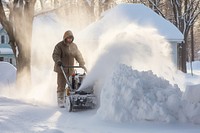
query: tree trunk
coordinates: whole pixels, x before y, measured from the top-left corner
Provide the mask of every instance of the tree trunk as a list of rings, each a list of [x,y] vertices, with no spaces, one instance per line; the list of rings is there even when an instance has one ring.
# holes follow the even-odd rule
[[[17,88],[26,88],[30,87],[31,83],[31,52],[32,32],[32,25],[33,21],[35,0],[23,1],[25,0],[14,0],[12,6],[8,7],[10,12],[9,17],[9,18],[6,17],[5,12],[3,8],[2,1],[0,0],[0,21],[4,28],[7,32],[10,40],[10,44],[16,58],[17,76]]]
[[[17,86],[20,88],[30,88],[31,86],[31,51],[32,33],[32,26],[33,22],[34,10],[35,0],[33,0],[29,2],[25,2],[23,10],[21,13],[19,11],[18,15],[15,16],[16,21],[17,20],[15,28],[16,28],[17,44],[18,51],[19,53],[17,57],[16,55],[17,67]],[[23,15],[20,14],[22,13]],[[17,23],[18,22],[20,23]]]
[[[191,26],[191,33],[190,31],[191,37],[191,61],[194,61],[194,26]]]
[[[184,43],[182,43],[182,47],[181,56],[181,71],[185,73],[187,73],[186,64],[186,58],[187,54],[186,47],[186,42]]]

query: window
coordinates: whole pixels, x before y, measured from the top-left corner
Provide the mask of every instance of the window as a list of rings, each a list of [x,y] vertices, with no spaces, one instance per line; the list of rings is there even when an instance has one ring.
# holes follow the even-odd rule
[[[4,58],[2,57],[0,57],[0,61],[4,61]]]
[[[3,34],[1,37],[1,42],[2,44],[5,43],[5,36]]]
[[[12,63],[12,58],[10,58],[10,62],[12,65],[13,61]]]

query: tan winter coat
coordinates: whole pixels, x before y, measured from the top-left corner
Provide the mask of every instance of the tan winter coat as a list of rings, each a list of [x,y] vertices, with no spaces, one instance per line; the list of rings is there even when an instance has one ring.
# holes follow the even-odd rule
[[[60,73],[61,73],[61,69],[60,68],[57,64],[58,61],[61,61],[64,66],[73,66],[74,64],[74,60],[75,58],[77,62],[78,62],[80,66],[84,66],[85,64],[84,60],[76,44],[72,42],[73,43],[66,43],[65,40],[67,37],[72,36],[74,40],[74,38],[73,35],[71,31],[66,31],[63,37],[63,41],[60,42],[55,46],[52,56],[55,63],[54,67],[54,71]],[[64,68],[66,73],[67,73],[67,76],[71,75],[73,73],[74,69],[70,69]]]

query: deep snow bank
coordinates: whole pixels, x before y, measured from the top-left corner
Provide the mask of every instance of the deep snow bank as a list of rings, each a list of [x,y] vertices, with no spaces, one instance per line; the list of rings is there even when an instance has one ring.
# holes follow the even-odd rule
[[[150,121],[157,121],[170,122],[179,121],[183,122],[190,121],[194,123],[199,123],[195,119],[199,119],[200,117],[194,119],[188,116],[188,112],[193,113],[192,111],[187,109],[189,107],[194,106],[188,102],[182,99],[182,93],[177,86],[173,86],[166,80],[158,77],[151,72],[153,71],[146,71],[140,72],[129,67],[125,65],[119,64],[114,70],[103,86],[101,94],[101,100],[100,107],[97,113],[98,116],[104,119],[113,121],[122,122],[126,122],[141,121],[145,120]],[[195,114],[196,117],[199,113]],[[198,108],[194,109],[197,110]]]
[[[114,71],[111,76],[104,85],[102,90],[101,97],[101,105],[98,111],[98,115],[109,120],[130,122],[138,120],[142,120],[169,121],[173,121],[177,119],[178,115],[178,108],[181,103],[181,92],[178,87],[170,85],[169,82],[156,76],[150,71],[140,72],[136,70],[132,70],[132,68],[125,65],[119,65]]]
[[[185,92],[184,91],[183,99],[184,103],[183,110],[188,121],[193,123],[200,124],[200,84],[195,84],[197,85],[188,85]]]

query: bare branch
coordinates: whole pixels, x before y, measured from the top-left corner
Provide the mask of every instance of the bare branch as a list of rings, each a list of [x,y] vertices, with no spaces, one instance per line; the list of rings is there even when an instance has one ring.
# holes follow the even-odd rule
[[[159,14],[164,18],[165,18],[165,16],[158,7],[159,5],[160,0],[152,2],[154,1],[150,0],[148,1],[154,6],[152,7],[156,8],[156,10],[158,13]]]

